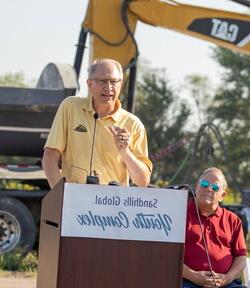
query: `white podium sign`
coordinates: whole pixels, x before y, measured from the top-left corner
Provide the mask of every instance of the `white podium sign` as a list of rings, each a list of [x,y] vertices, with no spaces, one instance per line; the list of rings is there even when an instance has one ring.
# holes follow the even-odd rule
[[[184,243],[185,237],[186,214],[187,198],[187,191],[183,190],[172,190],[156,188],[148,188],[113,186],[75,184],[65,183],[62,215],[61,236],[70,237],[104,238],[109,239],[133,240]]]

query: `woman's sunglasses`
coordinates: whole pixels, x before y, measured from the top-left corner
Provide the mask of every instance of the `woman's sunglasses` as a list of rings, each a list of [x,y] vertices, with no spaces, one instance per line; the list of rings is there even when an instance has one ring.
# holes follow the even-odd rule
[[[216,183],[212,183],[206,180],[202,179],[200,179],[199,182],[200,187],[205,188],[211,187],[214,192],[218,192],[220,188],[220,186]]]

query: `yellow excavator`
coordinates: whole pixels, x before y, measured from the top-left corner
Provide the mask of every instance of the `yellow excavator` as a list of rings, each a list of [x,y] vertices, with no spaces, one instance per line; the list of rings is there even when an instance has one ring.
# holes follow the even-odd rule
[[[88,6],[85,18],[82,24],[74,66],[77,74],[79,76],[87,35],[90,34],[90,62],[94,59],[103,57],[115,59],[121,63],[126,71],[128,85],[127,105],[127,110],[132,111],[133,109],[136,74],[136,65],[139,53],[137,44],[134,36],[136,29],[137,22],[141,21],[148,24],[169,29],[211,42],[217,45],[230,49],[248,54],[250,54],[250,15],[197,6],[184,4],[174,0],[89,0]],[[228,0],[245,6],[250,8],[250,0]]]

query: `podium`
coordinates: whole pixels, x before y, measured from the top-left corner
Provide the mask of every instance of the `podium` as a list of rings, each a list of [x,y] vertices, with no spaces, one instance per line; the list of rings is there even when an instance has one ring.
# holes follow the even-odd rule
[[[40,231],[37,288],[171,288],[181,287],[186,215],[187,191],[147,188],[77,184],[68,184],[62,180],[43,198]]]

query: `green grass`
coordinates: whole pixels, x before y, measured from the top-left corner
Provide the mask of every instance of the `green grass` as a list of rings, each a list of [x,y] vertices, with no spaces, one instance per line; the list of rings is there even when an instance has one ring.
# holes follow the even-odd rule
[[[23,252],[19,249],[8,253],[2,254],[0,256],[0,271],[3,270],[11,271],[28,272],[36,272],[38,263],[37,256],[37,252],[34,251],[29,253],[25,256],[24,257]]]

